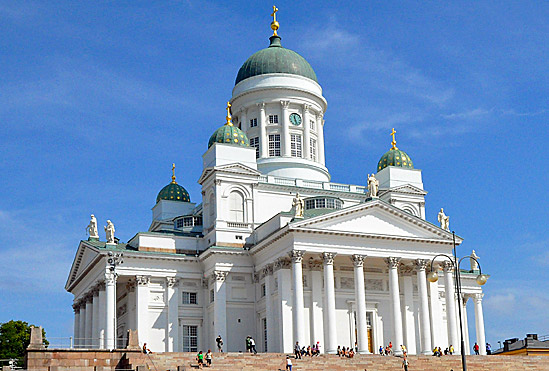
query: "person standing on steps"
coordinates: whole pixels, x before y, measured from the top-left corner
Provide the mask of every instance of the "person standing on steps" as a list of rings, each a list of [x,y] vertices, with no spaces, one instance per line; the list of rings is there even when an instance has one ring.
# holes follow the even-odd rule
[[[250,336],[249,338],[250,346],[250,353],[252,353],[257,354],[256,347],[254,339]]]
[[[211,349],[208,349],[208,351],[205,356],[206,361],[207,363],[207,367],[211,367],[213,355]]]
[[[286,368],[284,369],[291,371],[292,371],[292,360],[291,362],[290,356],[286,356]]]
[[[297,359],[301,359],[301,349],[299,345],[299,341],[298,343],[297,340],[294,348],[295,358]]]
[[[218,350],[218,352],[223,352],[223,338],[222,340],[221,335],[218,335],[217,339],[216,337],[216,342]]]
[[[475,354],[475,355],[479,355],[479,345],[475,342],[474,346],[473,347]]]
[[[403,360],[402,365],[402,369],[403,367],[404,371],[408,371],[409,362],[407,361],[407,357],[405,354]]]
[[[196,357],[196,359],[198,363],[198,368],[202,369],[203,367],[203,363],[204,355],[202,351],[199,351],[199,352]]]

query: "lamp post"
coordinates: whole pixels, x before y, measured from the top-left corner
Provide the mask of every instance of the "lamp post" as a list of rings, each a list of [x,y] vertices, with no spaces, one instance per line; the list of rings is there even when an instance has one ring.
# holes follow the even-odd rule
[[[113,332],[114,338],[113,343],[114,341],[114,348],[118,347],[117,346],[116,342],[117,340],[117,313],[116,296],[117,298],[116,289],[116,280],[117,276],[116,269],[117,266],[123,263],[123,252],[117,253],[110,251],[109,250],[108,255],[107,262],[109,266],[109,269],[113,275],[114,283],[114,303],[115,307],[114,312],[114,327]]]
[[[452,230],[453,242],[453,258],[445,254],[439,254],[434,257],[431,262],[431,270],[427,277],[428,280],[433,283],[438,281],[438,274],[436,270],[433,270],[433,265],[436,258],[440,256],[447,258],[451,263],[454,269],[455,285],[455,289],[457,293],[459,303],[458,307],[459,313],[460,337],[461,343],[461,354],[463,371],[467,371],[465,351],[465,345],[463,335],[462,310],[461,307],[461,288],[460,265],[463,259],[468,258],[475,260],[477,262],[479,270],[479,274],[476,279],[476,282],[481,286],[485,284],[487,280],[487,276],[482,273],[480,265],[477,259],[472,256],[467,256],[463,257],[458,261],[456,253],[455,232]]]

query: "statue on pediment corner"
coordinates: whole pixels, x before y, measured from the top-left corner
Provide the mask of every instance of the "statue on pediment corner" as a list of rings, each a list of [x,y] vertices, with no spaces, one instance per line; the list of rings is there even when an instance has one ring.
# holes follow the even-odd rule
[[[375,174],[371,173],[373,174],[368,174],[367,183],[367,185],[369,197],[373,198],[378,196],[379,190],[379,181],[375,178]]]
[[[86,228],[87,234],[88,234],[90,238],[98,238],[97,220],[95,216],[92,213],[91,218],[91,219],[87,227]]]
[[[440,224],[440,228],[445,230],[449,231],[449,219],[450,217],[445,214],[443,210],[443,208],[441,208],[439,213],[438,214],[438,220]]]

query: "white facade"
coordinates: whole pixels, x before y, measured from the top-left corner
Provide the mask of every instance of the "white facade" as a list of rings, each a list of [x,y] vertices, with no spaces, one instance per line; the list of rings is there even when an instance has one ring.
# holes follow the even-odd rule
[[[303,346],[320,342],[322,352],[335,353],[337,346],[357,346],[361,353],[374,352],[391,341],[396,354],[403,343],[411,354],[430,353],[434,346],[459,348],[458,304],[453,289],[452,269],[437,258],[441,281],[434,283],[425,280],[432,258],[439,254],[452,255],[452,234],[425,220],[425,194],[420,170],[389,166],[377,173],[380,186],[379,198],[369,198],[365,186],[333,183],[325,166],[323,116],[327,106],[320,87],[315,81],[296,75],[273,73],[247,78],[235,86],[231,101],[234,119],[258,148],[215,143],[203,154],[203,171],[199,180],[203,191],[201,204],[161,199],[153,208],[153,220],[148,231],[138,233],[127,243],[108,245],[95,239],[80,242],[66,287],[74,296],[76,347],[120,348],[128,329],[137,329],[140,341],[154,352],[189,351],[216,349],[215,338],[222,335],[225,351],[244,351],[246,335],[254,336],[259,351],[291,352],[296,341]],[[478,344],[484,344],[484,327],[482,311],[482,291],[475,281],[477,271],[461,271],[464,299],[474,298]],[[108,262],[108,252],[124,252],[124,261],[113,273]],[[304,218],[296,217],[292,204],[297,193],[305,200]],[[279,136],[279,153],[270,152],[269,142],[274,134]],[[288,122],[291,113],[298,113],[302,119],[301,126]],[[296,134],[302,144],[296,147]]]

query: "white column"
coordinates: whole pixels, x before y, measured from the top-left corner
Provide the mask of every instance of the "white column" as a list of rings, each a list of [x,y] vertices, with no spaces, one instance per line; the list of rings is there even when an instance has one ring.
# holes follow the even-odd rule
[[[401,355],[402,351],[399,346],[403,344],[402,315],[401,313],[400,298],[398,276],[398,269],[400,258],[394,257],[390,257],[386,259],[389,270],[389,285],[392,311],[393,337],[393,347],[395,355]]]
[[[247,109],[243,107],[241,107],[240,112],[240,116],[239,118],[241,130],[242,130],[246,133],[248,133],[248,130],[250,127],[247,117]]]
[[[305,251],[291,250],[290,255],[292,262],[292,277],[293,299],[293,320],[294,342],[298,341],[301,347],[307,344],[307,340],[304,329],[304,309],[303,286],[302,263],[302,259]]]
[[[93,294],[89,293],[86,299],[86,317],[85,338],[84,343],[86,348],[93,348],[93,336],[92,332],[93,326]]]
[[[92,342],[89,344],[92,344],[94,348],[99,348],[99,302],[98,298],[99,290],[96,286],[92,292],[93,297],[92,301],[93,305],[92,322]]]
[[[288,114],[289,100],[281,100],[280,103],[282,108],[281,111],[281,120],[279,120],[282,127],[282,157],[291,157],[291,151],[290,126]]]
[[[86,322],[86,304],[84,299],[79,300],[80,310],[80,315],[79,332],[78,347],[80,348],[84,348],[85,344],[85,339],[84,341],[85,336]]]
[[[336,322],[335,299],[335,286],[333,266],[335,253],[326,252],[322,254],[323,259],[325,298],[325,312],[326,310],[325,319],[325,352],[329,354],[335,354],[337,350],[337,331]]]
[[[260,139],[260,158],[268,158],[268,136],[266,130],[266,119],[265,104],[266,103],[262,102],[257,104],[259,111],[259,117]]]
[[[447,346],[453,345],[454,349],[458,350],[459,344],[457,326],[456,320],[457,320],[456,310],[455,303],[455,289],[453,275],[453,264],[446,260],[443,264],[444,271],[445,289],[446,313],[448,333],[448,342]]]
[[[80,307],[78,303],[74,303],[76,304],[73,304],[74,316],[74,335],[73,333],[74,338],[73,343],[76,349],[78,346],[80,325]]]
[[[462,300],[460,304],[462,305],[463,330],[464,334],[465,349],[465,353],[466,355],[470,355],[470,343],[468,327],[467,308],[466,306],[468,298],[468,295],[462,294]]]
[[[106,299],[105,282],[104,280],[98,284],[98,312],[97,316],[98,320],[98,326],[99,348],[101,349],[105,349],[106,323]]]
[[[225,282],[228,272],[222,271],[214,271],[212,274],[212,278],[214,286],[214,339],[219,335],[223,338],[223,351],[228,352],[231,345],[228,343],[226,318],[227,314],[226,305],[226,284]]]
[[[320,342],[321,348],[321,352],[325,353],[323,318],[323,310],[322,279],[322,273],[320,270],[321,266],[315,262],[313,265],[311,273],[311,303],[310,318],[311,336],[310,343],[313,344]]]
[[[114,349],[116,345],[115,338],[115,318],[116,312],[115,281],[116,279],[114,274],[109,272],[105,274],[106,296],[106,303],[105,336],[106,349]]]
[[[404,305],[405,311],[404,315],[405,323],[405,343],[407,350],[408,354],[417,354],[417,350],[415,332],[416,328],[414,315],[415,313],[415,309],[413,297],[413,281],[411,275],[406,275],[402,277],[403,281],[404,297]]]
[[[323,119],[323,114],[322,112],[318,114],[316,124],[318,136],[318,162],[319,162],[323,165],[325,165],[324,138],[323,133],[324,120]]]
[[[439,289],[438,290],[439,281],[433,283],[428,281],[428,285],[430,296],[430,314],[431,334],[432,348],[444,345],[444,342],[446,342],[447,336],[443,335],[447,332],[445,331],[442,318],[443,318]]]
[[[475,321],[476,327],[477,343],[479,346],[479,351],[480,355],[486,355],[486,346],[485,333],[483,313],[482,304],[482,298],[484,294],[476,294],[473,296],[475,307]]]
[[[168,314],[166,333],[166,352],[176,352],[180,351],[179,346],[179,319],[178,321],[179,313],[179,298],[178,279],[175,277],[167,277],[166,280],[167,292]]]
[[[287,258],[279,258],[275,264],[275,270],[277,271],[278,291],[279,328],[279,353],[291,353],[293,350],[293,341],[292,310],[293,306],[292,297],[292,291],[290,265],[290,260]]]
[[[418,285],[419,299],[419,318],[421,342],[421,353],[427,355],[432,355],[431,331],[429,313],[429,306],[427,288],[426,272],[427,260],[419,259],[416,262],[416,268]]]
[[[364,255],[353,255],[352,259],[354,266],[354,272],[355,294],[358,338],[358,352],[362,354],[370,353],[369,351],[366,310],[365,288],[364,279],[364,273],[363,264],[365,257]]]
[[[311,159],[310,142],[310,105],[304,103],[303,108],[303,120],[302,124],[303,128],[303,141],[304,139],[303,148],[303,158],[307,159]]]
[[[265,301],[266,311],[267,333],[267,348],[266,352],[275,352],[275,336],[274,317],[275,317],[273,308],[272,295],[273,290],[272,286],[273,266],[272,264],[268,264],[263,270],[264,277],[265,281]]]
[[[138,332],[138,338],[141,344],[146,343],[150,343],[148,330],[150,326],[148,320],[148,312],[149,290],[150,276],[136,276],[136,300],[135,323],[135,328]]]

